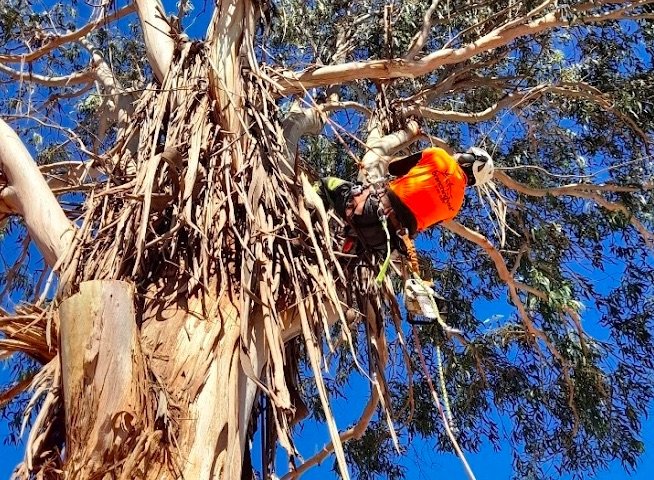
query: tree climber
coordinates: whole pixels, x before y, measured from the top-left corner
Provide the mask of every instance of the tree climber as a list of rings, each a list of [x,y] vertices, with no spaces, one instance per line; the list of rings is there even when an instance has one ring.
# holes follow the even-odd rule
[[[323,202],[333,207],[337,214],[346,220],[352,231],[342,248],[346,253],[352,251],[357,238],[363,248],[376,254],[387,257],[376,280],[381,284],[390,261],[389,247],[408,256],[411,276],[405,279],[404,287],[406,307],[411,316],[421,315],[427,318],[427,323],[437,320],[445,331],[454,332],[444,321],[441,315],[445,301],[420,276],[416,252],[411,238],[432,226],[455,217],[462,206],[466,186],[480,186],[492,180],[494,169],[492,158],[482,148],[472,147],[465,153],[450,155],[441,148],[428,148],[421,152],[391,161],[388,167],[389,180],[367,185],[349,182],[333,177],[321,178],[319,191]],[[417,320],[408,320],[413,323],[425,323]]]
[[[348,182],[339,178],[329,177],[321,179],[320,193],[325,204],[331,206],[337,214],[347,221],[363,248],[380,255],[387,255],[387,245],[390,241],[391,250],[406,251],[401,238],[405,234],[412,238],[417,234],[440,222],[454,218],[462,206],[465,186],[480,186],[492,179],[494,169],[492,159],[486,151],[473,146],[465,153],[450,155],[441,148],[433,147],[411,155],[391,161],[388,167],[390,180],[369,185]],[[352,241],[347,241],[344,250],[351,251],[354,246]]]

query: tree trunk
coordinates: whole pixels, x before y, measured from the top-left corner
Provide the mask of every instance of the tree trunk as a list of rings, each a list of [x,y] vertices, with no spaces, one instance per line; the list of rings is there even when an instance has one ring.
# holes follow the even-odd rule
[[[143,328],[145,351],[153,353],[150,367],[165,387],[170,411],[166,413],[177,427],[175,442],[181,462],[179,469],[183,478],[206,479],[213,478],[240,479],[249,417],[256,393],[256,385],[247,378],[241,367],[242,358],[241,329],[238,311],[230,301],[217,301],[206,298],[190,298],[187,303],[172,305],[159,312],[156,308],[145,313]],[[256,376],[260,375],[264,360],[263,333],[255,326],[246,338],[250,339],[248,359]],[[156,352],[167,353],[163,357]]]
[[[110,195],[89,196],[84,224],[78,230],[74,247],[64,256],[59,294],[80,290],[61,303],[61,362],[64,394],[66,447],[63,470],[66,478],[241,479],[244,455],[253,406],[260,390],[269,397],[278,441],[290,454],[295,454],[289,427],[294,411],[284,371],[284,343],[300,333],[304,336],[342,476],[349,477],[321,372],[322,334],[336,318],[345,319],[332,269],[344,284],[344,275],[337,263],[323,209],[320,226],[306,208],[303,199],[316,193],[305,178],[300,199],[283,165],[289,159],[281,123],[272,116],[260,112],[277,109],[269,87],[260,82],[252,46],[256,16],[252,1],[218,1],[206,45],[183,44],[174,54],[167,73],[163,67],[161,89],[148,89],[134,109],[145,121],[128,126],[121,135],[138,138],[139,149],[118,151],[116,159],[128,158],[135,171],[121,171],[131,182],[114,186]],[[207,85],[197,79],[209,78],[208,86],[189,92],[188,85]],[[123,168],[117,160],[114,176]]]
[[[258,388],[241,367],[246,355],[254,375],[260,376],[264,360],[264,335],[261,322],[253,322],[247,354],[242,349],[238,312],[230,302],[215,303],[194,298],[169,305],[156,301],[145,314],[140,336],[134,310],[134,289],[129,283],[117,281],[93,281],[83,283],[79,292],[63,302],[60,308],[61,330],[61,354],[66,426],[66,459],[63,476],[70,478],[114,477],[107,467],[120,463],[121,478],[191,478],[199,480],[213,478],[240,479],[249,418]],[[216,312],[208,319],[207,310]],[[142,354],[139,337],[145,346]]]
[[[82,283],[79,292],[62,302],[60,309],[60,351],[66,427],[66,459],[64,471],[66,478],[90,478],[93,474],[105,470],[106,466],[122,458],[133,444],[127,440],[149,423],[152,416],[146,400],[148,386],[144,361],[139,342],[134,307],[134,287],[128,283],[119,281],[93,281]]]

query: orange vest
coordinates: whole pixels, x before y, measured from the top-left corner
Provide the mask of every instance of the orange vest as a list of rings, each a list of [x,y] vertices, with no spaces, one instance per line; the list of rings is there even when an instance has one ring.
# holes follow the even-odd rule
[[[421,231],[439,222],[452,219],[458,212],[462,206],[467,179],[465,174],[454,158],[441,148],[428,148],[423,151],[420,161],[405,175],[390,182],[389,187],[412,212],[416,218],[418,231]]]

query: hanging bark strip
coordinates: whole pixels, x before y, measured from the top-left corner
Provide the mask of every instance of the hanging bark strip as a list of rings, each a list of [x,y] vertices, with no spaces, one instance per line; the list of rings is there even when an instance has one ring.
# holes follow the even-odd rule
[[[64,396],[50,396],[40,424],[47,428],[57,416],[57,406],[64,402],[68,458],[63,468],[63,477],[106,475],[118,478],[240,478],[252,410],[258,394],[267,394],[278,440],[291,456],[297,456],[290,428],[295,412],[284,372],[284,343],[301,332],[309,353],[341,475],[349,478],[338,428],[323,381],[323,347],[330,344],[330,330],[337,321],[355,359],[368,357],[374,395],[379,398],[393,435],[392,414],[384,373],[387,357],[383,326],[387,304],[395,300],[389,287],[373,288],[370,271],[351,259],[341,264],[336,252],[337,244],[324,210],[304,203],[313,188],[306,178],[303,185],[288,177],[286,145],[275,99],[278,93],[251,61],[251,2],[223,2],[229,16],[213,18],[214,35],[229,35],[232,43],[185,43],[178,48],[161,83],[145,90],[110,154],[97,161],[96,169],[107,180],[87,196],[84,218],[71,247],[61,255],[61,285],[52,309],[61,305],[62,323],[61,346],[55,365],[61,365]],[[374,323],[369,353],[354,350],[356,329],[351,331],[342,306],[348,297],[355,301],[347,307],[365,311]],[[82,371],[92,365],[103,370],[127,396],[113,398],[100,386],[87,384]],[[60,445],[46,435],[31,444],[54,463]],[[40,463],[27,462],[20,474],[25,478],[42,472]],[[126,361],[112,366],[108,356],[119,343],[125,349],[115,354]],[[125,281],[134,285],[134,301],[130,297]],[[149,387],[134,391],[133,382]],[[87,320],[79,325],[73,320],[81,316]],[[107,296],[116,287],[116,298]]]

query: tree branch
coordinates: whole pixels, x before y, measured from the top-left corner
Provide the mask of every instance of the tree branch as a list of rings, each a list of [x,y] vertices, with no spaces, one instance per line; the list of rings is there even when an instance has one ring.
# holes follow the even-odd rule
[[[169,23],[162,16],[165,11],[161,0],[135,0],[136,10],[140,20],[143,33],[147,56],[156,79],[161,82],[166,75],[171,65],[175,48],[175,43],[173,39]]]
[[[626,215],[634,228],[638,231],[649,248],[654,249],[654,234],[647,229],[634,215],[627,207],[620,203],[608,201],[597,192],[600,191],[615,191],[613,186],[597,186],[586,184],[572,184],[559,187],[542,189],[531,187],[516,181],[503,172],[499,171],[495,173],[495,177],[507,187],[529,196],[544,197],[548,195],[556,196],[567,195],[592,200],[602,207],[612,212],[618,212]]]
[[[288,163],[283,166],[284,172],[291,179],[295,177],[295,162],[300,138],[307,134],[318,135],[322,129],[324,124],[324,120],[321,115],[318,107],[310,108],[302,108],[299,101],[294,101],[288,114],[284,119],[282,123],[284,137],[286,141],[287,155]]]
[[[23,216],[26,225],[30,236],[35,242],[48,265],[54,266],[61,255],[65,252],[73,237],[75,229],[73,224],[69,221],[31,156],[17,135],[4,121],[0,118],[0,170],[7,184],[0,188],[0,205],[4,204],[13,213]]]
[[[343,432],[340,435],[341,444],[353,439],[359,439],[365,432],[377,408],[380,398],[376,388],[373,387],[370,398],[356,425]],[[298,478],[311,468],[319,464],[329,455],[334,451],[334,446],[333,442],[329,442],[320,451],[304,462],[299,467],[283,476],[281,480],[294,480]]]
[[[271,75],[282,87],[281,95],[285,95],[328,84],[340,84],[356,80],[369,79],[413,78],[427,74],[442,66],[464,62],[472,57],[508,44],[515,39],[530,35],[536,35],[557,27],[572,25],[558,10],[528,22],[527,16],[495,29],[471,43],[458,48],[445,48],[435,51],[419,60],[395,59],[351,62],[337,65],[310,68],[300,72],[281,71]],[[607,12],[593,14],[589,13],[597,4],[593,2],[587,2],[574,7],[573,12],[584,13],[587,15],[574,20],[578,23],[593,23],[619,19],[637,7],[649,4],[652,0],[644,0],[633,2],[623,0],[611,3],[626,4],[625,7]]]
[[[433,0],[431,5],[425,13],[423,17],[423,24],[421,30],[413,37],[408,51],[404,58],[411,61],[420,51],[424,46],[428,38],[432,25],[432,17],[441,0]]]
[[[462,237],[480,246],[489,256],[494,263],[499,277],[507,286],[511,300],[518,310],[521,319],[527,333],[534,341],[538,340],[542,341],[554,358],[559,362],[568,391],[568,404],[575,418],[575,425],[573,430],[577,430],[579,416],[574,401],[574,386],[569,371],[569,366],[567,361],[545,333],[535,325],[528,313],[517,291],[522,285],[515,281],[509,270],[503,257],[487,238],[455,221],[451,220],[440,224],[445,228]]]
[[[85,83],[93,79],[95,74],[92,68],[62,76],[49,76],[16,70],[1,63],[0,64],[0,73],[4,73],[12,79],[22,82],[29,82],[38,84],[47,87],[63,87]]]
[[[360,181],[374,182],[380,180],[386,175],[390,156],[399,150],[405,148],[418,139],[421,133],[419,124],[416,121],[410,120],[405,129],[383,136],[380,135],[378,126],[373,127],[370,132],[366,143],[367,151],[362,160],[363,170],[360,174]]]
[[[357,111],[367,116],[371,116],[372,112],[369,108],[365,106],[360,103],[353,101],[330,101],[319,106],[323,112],[329,112],[339,110],[345,110],[349,109]]]
[[[420,116],[426,119],[437,121],[447,121],[471,123],[477,123],[490,120],[504,109],[514,108],[524,102],[544,95],[548,93],[574,98],[580,98],[595,103],[605,110],[614,114],[638,135],[647,146],[649,139],[647,135],[631,118],[621,112],[617,111],[607,97],[599,90],[582,82],[566,83],[559,85],[539,85],[523,91],[510,93],[494,104],[484,110],[477,112],[462,112],[434,109],[415,104],[404,109],[404,113],[408,116],[413,115]]]
[[[78,29],[64,34],[48,38],[46,43],[39,48],[28,53],[20,54],[0,54],[0,62],[11,63],[29,63],[34,61],[61,46],[67,43],[75,41],[85,36],[97,28],[107,25],[122,18],[136,10],[135,5],[132,2],[124,7],[92,22],[90,22]]]
[[[370,110],[355,102],[339,102],[339,95],[338,88],[329,87],[326,92],[329,102],[320,104],[307,105],[307,108],[303,108],[300,100],[296,100],[292,105],[289,113],[282,123],[287,149],[287,158],[288,162],[286,174],[291,178],[295,178],[295,162],[299,141],[302,136],[309,134],[316,135],[320,133],[327,119],[328,112],[342,108],[353,108],[370,114]],[[332,56],[333,63],[342,63],[352,48],[351,38],[348,34],[350,25],[344,25],[341,21],[337,27],[336,51]]]

